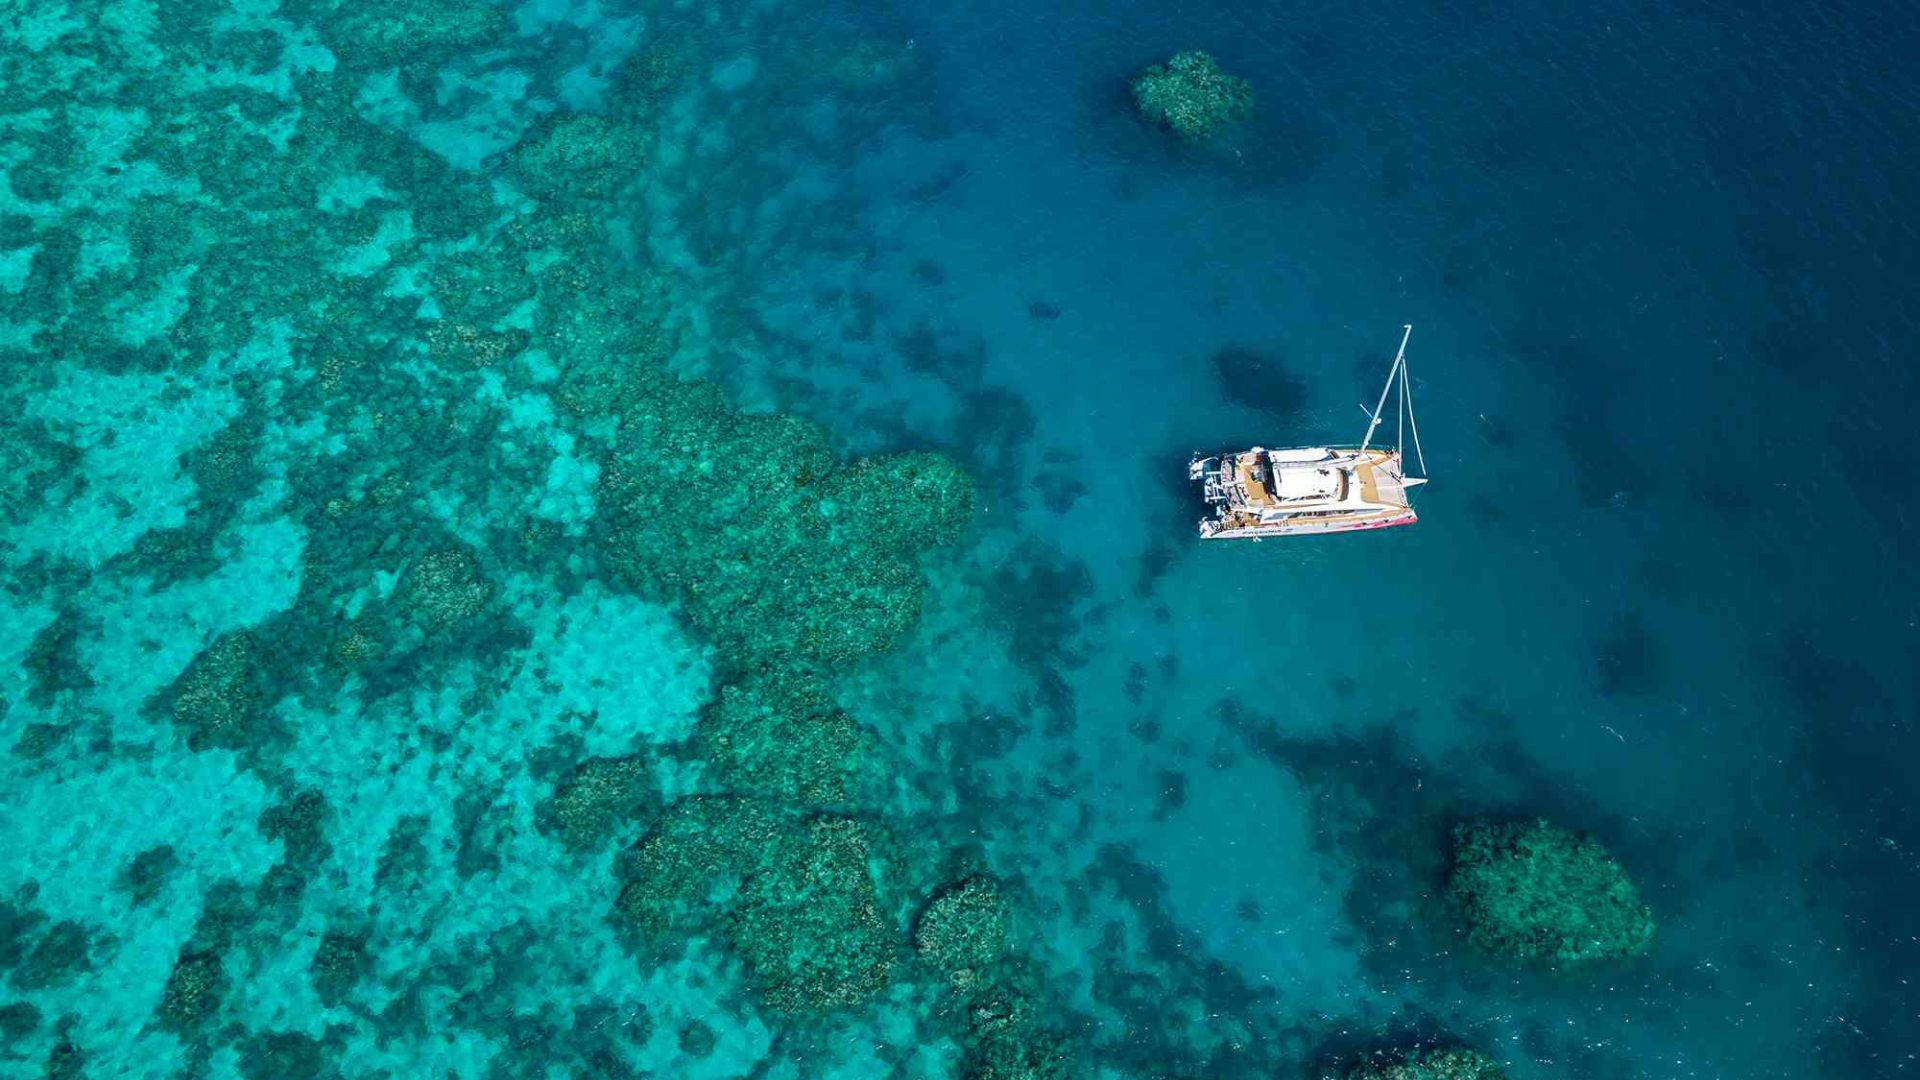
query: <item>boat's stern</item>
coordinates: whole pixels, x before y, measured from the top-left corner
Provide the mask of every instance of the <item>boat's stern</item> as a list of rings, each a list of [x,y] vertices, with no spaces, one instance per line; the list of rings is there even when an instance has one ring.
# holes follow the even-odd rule
[[[1203,518],[1197,523],[1199,535],[1203,538],[1210,538],[1220,526],[1218,507],[1227,499],[1221,485],[1221,478],[1224,455],[1196,455],[1189,462],[1189,480],[1200,484],[1202,499],[1210,509],[1209,516]]]

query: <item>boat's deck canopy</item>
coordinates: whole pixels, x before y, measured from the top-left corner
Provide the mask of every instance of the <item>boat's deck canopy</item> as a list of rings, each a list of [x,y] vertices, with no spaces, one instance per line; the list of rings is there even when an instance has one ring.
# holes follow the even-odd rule
[[[1364,452],[1349,448],[1301,448],[1272,451],[1258,447],[1208,460],[1199,466],[1207,474],[1207,498],[1229,510],[1272,518],[1304,514],[1356,512],[1387,508],[1404,508],[1407,504],[1397,453],[1375,450]]]
[[[1270,467],[1269,471],[1273,477],[1272,490],[1281,503],[1309,501],[1339,501],[1346,489],[1346,472],[1337,468],[1321,466]]]

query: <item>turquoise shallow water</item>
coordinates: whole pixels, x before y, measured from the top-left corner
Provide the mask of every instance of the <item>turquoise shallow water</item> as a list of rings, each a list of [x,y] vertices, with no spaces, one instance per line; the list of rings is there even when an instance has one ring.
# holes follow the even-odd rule
[[[1901,10],[1395,3],[1364,7],[488,3],[124,2],[0,6],[0,573],[0,1075],[82,1077],[1314,1077],[1423,1044],[1476,1047],[1516,1079],[1907,1075],[1913,1068],[1916,856],[1912,488],[1893,436],[1912,377],[1913,29]],[[1355,437],[1403,321],[1434,475],[1416,528],[1322,542],[1199,546],[1183,466],[1190,451]],[[1514,964],[1477,945],[1447,889],[1449,829],[1474,818],[1551,819],[1603,842],[1635,881],[1659,928],[1646,955],[1585,965]],[[1139,120],[1126,81],[1183,48],[1205,48],[1254,87],[1254,116],[1202,149]]]

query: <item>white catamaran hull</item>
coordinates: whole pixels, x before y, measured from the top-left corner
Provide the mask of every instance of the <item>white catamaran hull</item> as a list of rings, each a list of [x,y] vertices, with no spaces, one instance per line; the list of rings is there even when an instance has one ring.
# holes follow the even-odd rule
[[[1198,523],[1201,539],[1259,538],[1372,530],[1414,523],[1418,519],[1406,496],[1409,488],[1425,481],[1405,478],[1397,450],[1322,447],[1272,450],[1257,447],[1237,453],[1195,458],[1190,464],[1190,478],[1202,483],[1205,500],[1215,511]]]
[[[1359,447],[1311,447],[1275,450],[1258,447],[1233,453],[1195,457],[1189,464],[1189,478],[1200,483],[1212,513],[1198,524],[1202,539],[1252,538],[1362,531],[1412,524],[1417,520],[1408,495],[1411,489],[1426,482],[1425,476],[1407,477],[1398,438],[1393,449],[1372,446],[1373,437],[1386,414],[1387,397],[1398,389],[1396,435],[1409,429],[1424,472],[1417,422],[1414,417],[1405,354],[1412,327],[1408,325]]]

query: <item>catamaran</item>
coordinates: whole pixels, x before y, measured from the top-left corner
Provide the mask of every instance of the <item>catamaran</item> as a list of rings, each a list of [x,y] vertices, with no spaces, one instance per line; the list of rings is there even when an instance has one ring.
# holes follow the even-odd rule
[[[1189,464],[1190,479],[1200,482],[1211,513],[1198,524],[1201,539],[1257,538],[1370,530],[1414,523],[1418,519],[1408,497],[1412,489],[1428,481],[1413,410],[1405,354],[1412,328],[1408,325],[1359,447],[1252,448],[1241,452],[1195,457]],[[1373,439],[1383,419],[1389,393],[1397,396],[1396,440],[1392,449],[1373,447]],[[1410,430],[1420,475],[1408,476],[1404,468],[1401,441]]]

